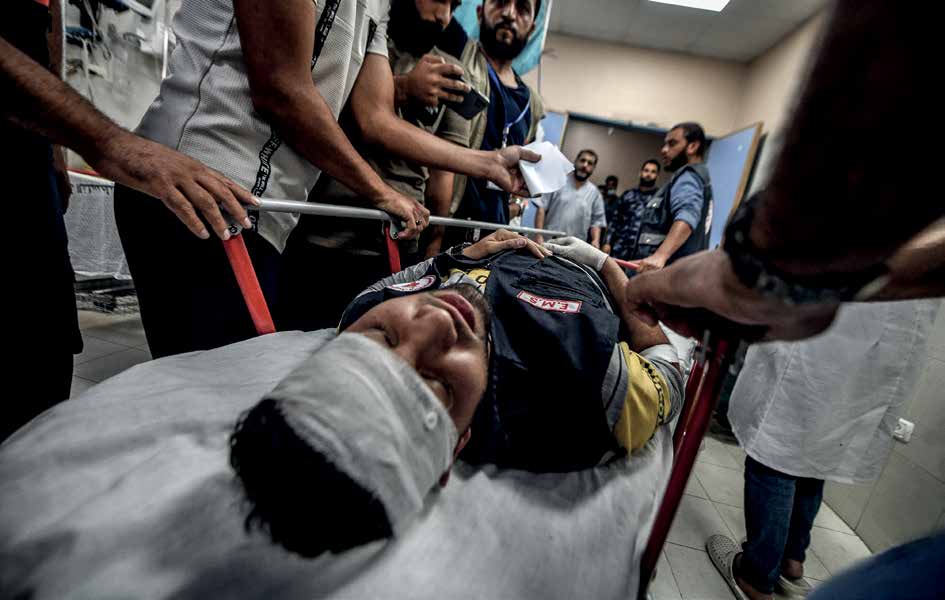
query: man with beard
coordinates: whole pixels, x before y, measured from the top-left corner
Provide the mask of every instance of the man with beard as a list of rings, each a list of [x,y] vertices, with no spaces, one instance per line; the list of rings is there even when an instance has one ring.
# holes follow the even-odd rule
[[[490,152],[462,148],[407,123],[395,111],[396,88],[388,57],[387,34],[390,0],[285,0],[281,2],[185,0],[173,21],[178,43],[168,61],[173,76],[162,81],[160,93],[137,127],[142,136],[201,160],[261,198],[306,199],[323,171],[345,184],[376,208],[386,211],[405,223],[404,238],[415,238],[428,223],[429,211],[416,200],[389,186],[361,156],[337,122],[344,106],[364,143],[420,164],[488,179],[509,192],[527,193],[518,165],[520,160],[539,160],[539,155],[514,146]],[[115,192],[115,219],[135,285],[151,353],[155,357],[220,346],[254,336],[255,331],[222,246],[195,239],[154,199],[117,184]],[[253,229],[242,234],[264,294],[278,317],[277,287],[286,243],[298,221],[298,215],[266,212],[259,214]],[[311,265],[305,276],[326,281],[324,264]],[[154,231],[160,231],[161,247],[150,242]]]
[[[632,260],[635,256],[635,245],[639,236],[642,212],[644,208],[656,192],[656,182],[660,169],[660,163],[655,159],[650,159],[643,163],[640,173],[638,186],[625,192],[616,202],[612,213],[607,215],[608,227],[603,247],[603,251],[615,258],[623,260]]]
[[[279,286],[280,308],[278,317],[280,329],[311,330],[334,326],[351,297],[389,272],[382,232],[375,222],[355,219],[333,219],[303,215],[287,246]],[[433,47],[436,40],[450,19],[456,0],[392,0],[387,42],[388,56],[395,83],[395,103],[398,116],[416,127],[462,147],[469,147],[469,122],[439,100],[463,100],[459,95],[469,86],[454,78],[463,75],[463,70],[457,60]],[[431,169],[413,160],[397,156],[353,138],[358,151],[391,188],[427,207],[434,216],[448,216],[452,195],[454,173],[440,169]],[[368,200],[334,178],[323,177],[309,196],[314,202],[362,207],[372,207]],[[402,260],[407,264],[418,263],[420,247],[416,238],[399,242]],[[432,227],[432,236],[424,240],[428,257],[440,253],[443,227]],[[315,264],[320,265],[320,272],[332,281],[333,285],[325,287],[322,280],[305,276]]]
[[[574,170],[568,177],[567,182],[562,189],[535,200],[538,207],[535,222],[536,229],[546,228],[566,232],[570,235],[589,242],[596,248],[600,248],[601,230],[607,226],[603,200],[597,187],[587,181],[592,174],[599,159],[595,151],[586,149],[579,152],[574,163]],[[537,241],[542,242],[540,234]]]
[[[666,134],[661,152],[664,167],[675,175],[645,206],[634,258],[640,258],[640,272],[658,270],[678,259],[708,248],[712,215],[712,190],[709,172],[703,161],[707,141],[703,128],[696,122],[684,122],[675,126]]]
[[[485,0],[477,9],[480,28],[480,41],[471,40],[455,20],[448,26],[438,44],[439,48],[460,59],[466,72],[464,79],[491,101],[489,107],[471,120],[470,148],[490,150],[527,143],[535,139],[538,124],[544,113],[540,95],[525,84],[513,69],[512,62],[522,51],[535,28],[535,21],[541,6],[541,0]],[[504,224],[509,222],[509,193],[488,187],[485,179],[456,176],[452,206],[455,218],[478,220]],[[467,230],[453,230],[447,233],[451,244],[464,240]]]

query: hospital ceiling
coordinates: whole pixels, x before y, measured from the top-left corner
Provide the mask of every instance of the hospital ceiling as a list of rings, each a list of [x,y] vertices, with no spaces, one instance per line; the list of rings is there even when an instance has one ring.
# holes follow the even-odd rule
[[[733,0],[719,13],[659,3],[648,0],[554,0],[550,23],[550,31],[582,37],[640,47],[681,52],[740,62],[748,62],[764,53],[827,5],[830,0]]]

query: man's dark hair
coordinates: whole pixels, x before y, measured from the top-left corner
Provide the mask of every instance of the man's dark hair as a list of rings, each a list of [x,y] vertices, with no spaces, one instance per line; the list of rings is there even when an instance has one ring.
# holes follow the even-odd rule
[[[661,166],[659,161],[651,158],[651,159],[646,160],[641,166],[641,171],[647,164],[651,164],[655,165],[657,172],[659,173],[661,169]]]
[[[612,180],[616,186],[619,182],[619,178],[615,175],[608,175],[605,179],[605,184],[609,184]]]
[[[598,154],[594,150],[590,149],[582,149],[577,155],[575,160],[579,159],[583,154],[588,154],[594,157],[595,165],[599,160]]]
[[[378,499],[339,470],[320,453],[304,442],[287,423],[274,400],[265,399],[241,416],[230,439],[230,463],[243,487],[250,511],[245,521],[246,530],[260,529],[268,533],[272,541],[290,551],[309,558],[318,556],[327,550],[337,553],[379,539],[391,537],[392,531],[384,507]]]
[[[704,130],[700,124],[695,122],[683,122],[672,127],[671,129],[682,129],[684,137],[688,143],[699,142],[697,156],[703,156],[707,148],[707,143]]]

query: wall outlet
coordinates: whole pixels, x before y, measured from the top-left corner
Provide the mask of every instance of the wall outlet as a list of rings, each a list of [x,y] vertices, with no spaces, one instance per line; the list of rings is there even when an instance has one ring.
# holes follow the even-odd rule
[[[897,426],[893,434],[894,439],[898,440],[904,443],[909,443],[915,427],[914,423],[904,419],[900,418]]]

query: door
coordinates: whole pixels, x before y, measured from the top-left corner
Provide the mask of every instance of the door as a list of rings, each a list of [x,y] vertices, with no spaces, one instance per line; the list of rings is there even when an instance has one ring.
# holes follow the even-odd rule
[[[710,249],[719,246],[728,219],[743,197],[757,152],[763,124],[759,122],[750,126],[713,139],[707,153],[706,164],[710,173],[714,200],[712,210],[711,233],[709,244]]]

